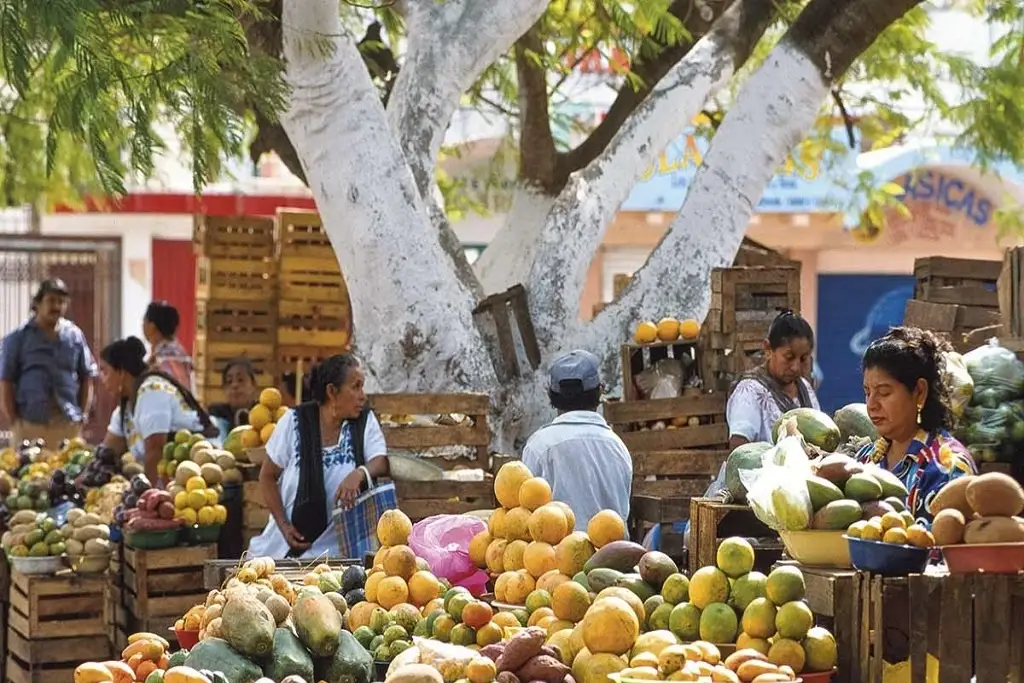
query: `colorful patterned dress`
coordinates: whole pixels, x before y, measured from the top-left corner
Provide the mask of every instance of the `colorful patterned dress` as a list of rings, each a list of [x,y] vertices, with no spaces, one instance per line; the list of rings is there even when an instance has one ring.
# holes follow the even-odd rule
[[[928,509],[932,499],[946,483],[965,474],[977,474],[977,467],[972,456],[966,447],[944,430],[932,434],[920,429],[908,447],[904,458],[890,470],[907,486],[909,493],[907,507],[918,521],[930,524],[932,516]],[[887,454],[890,442],[881,438],[862,448],[857,456],[858,461],[874,463],[881,467],[888,467]]]

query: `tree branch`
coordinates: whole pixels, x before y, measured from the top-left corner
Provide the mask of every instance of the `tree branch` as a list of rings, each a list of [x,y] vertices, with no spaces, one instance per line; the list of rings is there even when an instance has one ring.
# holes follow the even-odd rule
[[[653,88],[651,92],[622,126],[603,152],[581,172],[573,175],[549,214],[535,248],[535,257],[528,277],[535,329],[542,344],[558,342],[566,320],[577,320],[581,293],[591,261],[608,225],[640,176],[656,159],[658,154],[683,131],[711,95],[726,85],[736,69],[744,63],[773,17],[774,0],[736,0],[707,33]]]
[[[384,391],[409,390],[429,391],[487,389],[495,381],[493,367],[471,315],[473,296],[452,271],[429,218],[428,210],[389,123],[379,95],[351,36],[342,27],[336,0],[285,0],[283,15],[286,79],[292,90],[288,109],[282,113],[281,121],[302,162],[326,230],[345,274],[352,299],[353,326]]]
[[[547,71],[537,60],[545,50],[538,26],[534,25],[515,44],[515,58],[517,73],[521,118],[519,142],[520,162],[520,177],[552,193],[551,184],[556,166],[557,152],[554,138],[551,129],[548,94]]]
[[[619,298],[595,317],[585,335],[593,345],[603,339],[619,341],[628,337],[630,327],[638,320],[661,317],[665,301],[685,302],[680,314],[702,320],[707,312],[710,294],[707,286],[712,268],[730,266],[740,245],[757,202],[782,161],[812,126],[833,84],[882,31],[923,0],[812,0],[762,65],[745,83],[722,123],[688,191],[682,207],[662,240]]]
[[[853,118],[849,113],[844,102],[839,88],[833,88],[831,92],[834,101],[838,108],[844,123],[847,133],[849,145],[851,149],[855,149],[857,145],[855,128],[856,124]]]

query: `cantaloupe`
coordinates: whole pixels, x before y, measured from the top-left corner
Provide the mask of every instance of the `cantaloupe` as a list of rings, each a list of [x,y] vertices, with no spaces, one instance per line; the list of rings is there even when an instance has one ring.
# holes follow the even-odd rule
[[[604,653],[616,655],[623,655],[631,650],[639,634],[639,623],[633,609],[622,599],[615,597],[608,597],[596,602],[587,612],[583,620],[583,639],[588,651],[592,653]]]
[[[407,544],[412,528],[411,520],[400,510],[394,509],[385,511],[378,520],[377,529],[378,539],[383,546],[397,546]]]

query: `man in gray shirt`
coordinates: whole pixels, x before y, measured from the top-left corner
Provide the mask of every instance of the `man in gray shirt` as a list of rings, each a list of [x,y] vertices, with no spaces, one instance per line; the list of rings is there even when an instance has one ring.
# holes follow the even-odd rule
[[[33,317],[6,337],[0,350],[0,408],[11,423],[16,447],[26,440],[43,439],[49,449],[57,449],[63,440],[77,437],[90,410],[93,380],[97,375],[97,366],[81,329],[65,317],[69,300],[69,292],[63,280],[55,278],[43,281],[33,300]]]
[[[629,513],[632,477],[632,460],[627,448],[598,411],[602,389],[599,374],[599,359],[589,351],[577,350],[556,359],[549,370],[549,400],[559,414],[554,420],[534,433],[524,447],[522,460],[534,475],[542,477],[552,486],[553,499],[568,504],[576,514],[576,530],[585,531],[590,518],[603,509],[614,510],[626,521]]]

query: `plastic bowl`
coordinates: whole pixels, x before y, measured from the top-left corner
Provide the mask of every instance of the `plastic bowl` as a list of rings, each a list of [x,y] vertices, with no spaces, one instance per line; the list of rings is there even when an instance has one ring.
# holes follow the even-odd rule
[[[930,549],[859,539],[846,536],[849,546],[851,561],[856,569],[870,573],[893,577],[923,572],[928,563]]]
[[[94,555],[73,555],[65,554],[63,557],[64,564],[76,574],[98,574],[103,573],[108,570],[111,558],[111,553],[105,553]]]
[[[185,542],[191,545],[195,545],[213,543],[217,542],[221,533],[222,525],[207,525],[205,526],[196,525],[184,528],[183,533]]]
[[[64,562],[61,556],[45,556],[43,557],[9,557],[11,565],[14,570],[23,574],[32,575],[48,575],[56,573],[64,568]]]
[[[171,529],[163,531],[131,532],[125,532],[124,537],[125,544],[132,548],[144,550],[152,550],[169,548],[178,545],[180,538],[180,529]]]
[[[780,531],[779,534],[784,544],[788,555],[799,563],[809,567],[851,568],[850,546],[845,539],[845,531],[831,531],[809,530],[807,531]]]
[[[994,543],[996,544],[950,545],[940,547],[950,574],[964,574],[980,572],[991,574],[1016,574],[1024,570],[1024,543]]]
[[[829,671],[819,672],[803,672],[799,674],[797,680],[803,683],[830,683],[836,672],[836,668]]]
[[[189,630],[174,628],[173,629],[177,641],[179,649],[191,650],[193,648],[199,643],[199,630]]]

